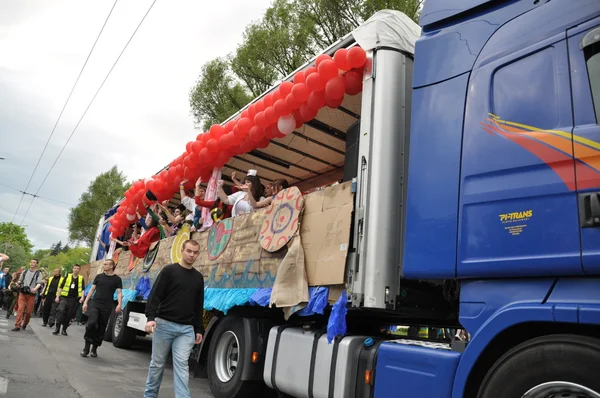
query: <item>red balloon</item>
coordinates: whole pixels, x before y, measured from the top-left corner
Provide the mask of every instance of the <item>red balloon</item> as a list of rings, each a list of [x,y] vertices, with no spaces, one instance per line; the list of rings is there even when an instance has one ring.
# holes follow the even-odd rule
[[[316,58],[315,62],[315,66],[319,67],[320,64],[325,61],[330,60],[331,60],[331,57],[329,55],[325,54],[321,54]]]
[[[204,148],[200,153],[200,158],[203,164],[204,163],[209,163],[213,161],[216,156],[216,152],[210,152],[208,148]],[[173,182],[178,183],[176,175],[180,173],[178,172],[174,174]]]
[[[252,120],[255,116],[257,112],[254,104],[252,104],[247,108],[248,112],[248,118]]]
[[[280,89],[276,89],[273,93],[273,101],[275,102],[280,99],[285,99],[285,96],[282,96],[280,91],[278,90]]]
[[[293,82],[295,84],[301,83],[305,83],[306,81],[306,77],[304,71],[299,71],[294,75]]]
[[[253,126],[250,131],[249,134],[249,138],[254,142],[259,142],[263,139],[264,135],[264,132],[257,126]]]
[[[307,87],[305,83],[301,83],[293,85],[292,94],[297,101],[303,103],[307,100],[309,93],[308,87]]]
[[[190,160],[191,167],[196,167],[196,166],[199,162],[199,155],[195,153],[193,153],[188,156],[189,162]]]
[[[246,136],[253,125],[252,120],[248,118],[243,118],[238,121],[237,127],[238,127],[240,131],[240,134],[242,134]],[[256,116],[254,114],[253,118]]]
[[[217,156],[215,163],[216,167],[223,167],[229,160],[231,156],[225,151],[221,151]]]
[[[270,107],[266,109],[264,113],[267,121],[267,126],[270,124],[275,123],[278,119],[278,117],[275,112],[273,107]]]
[[[137,180],[133,185],[134,189],[137,191],[138,191],[144,187],[144,184],[142,180]]]
[[[343,103],[344,97],[342,96],[343,97],[335,98],[326,98],[326,105],[330,108],[334,109],[337,108]]]
[[[313,119],[317,116],[318,110],[311,108],[308,104],[304,104],[300,109],[300,113],[303,119],[307,121],[309,121]]]
[[[289,109],[294,110],[299,109],[299,108],[302,104],[301,102],[297,101],[293,95],[294,94],[289,94],[286,98],[286,105],[287,105]]]
[[[158,179],[154,181],[154,189],[157,191],[162,191],[164,187],[164,183],[162,179]]]
[[[187,152],[191,152],[192,150],[192,146],[193,142],[191,141],[187,143],[186,146],[186,150]]]
[[[295,85],[291,82],[287,81],[281,83],[279,89],[281,93],[282,96],[287,96],[292,90]]]
[[[222,135],[226,134],[226,132],[225,128],[218,124],[215,124],[211,126],[210,131],[210,137],[215,139],[219,139]]]
[[[210,139],[207,143],[206,147],[207,147],[210,152],[217,152],[219,149],[218,141],[215,139]]]
[[[262,128],[268,126],[268,123],[264,113],[263,111],[257,113],[254,119],[254,123],[258,126]]]
[[[315,91],[319,91],[324,90],[326,82],[319,73],[312,73],[307,77],[306,84],[310,90]]]
[[[259,100],[255,103],[255,107],[257,114],[260,112],[264,111],[265,107],[265,106],[264,102]]]
[[[267,136],[266,138],[259,142],[257,147],[260,148],[267,148],[270,144],[270,140]]]
[[[327,59],[323,61],[318,65],[318,72],[324,80],[329,80],[337,76],[338,76],[338,69],[334,61],[330,59]]]
[[[348,50],[344,48],[337,50],[333,57],[334,61],[336,64],[337,68],[346,71],[350,70],[352,68],[349,63],[347,59],[347,56]]]
[[[280,117],[290,113],[290,109],[287,104],[285,100],[281,99],[280,99],[274,104],[273,108],[276,116]]]
[[[312,67],[309,67],[304,71],[306,79],[308,79],[308,75],[309,77],[312,73],[316,73],[318,68],[310,66]]]
[[[352,68],[358,68],[362,67],[365,63],[367,58],[365,50],[358,46],[355,46],[348,50],[347,56],[347,60],[349,64]]]
[[[192,163],[190,158],[189,156],[184,159],[184,163],[185,167],[190,168],[188,167],[192,167]]]
[[[232,131],[235,136],[241,139],[245,137],[244,133],[243,135],[239,127],[236,125],[233,129],[233,131]]]
[[[222,135],[219,139],[219,146],[222,148],[226,148],[230,147],[233,143],[231,140],[231,136],[228,134],[232,134],[230,133]]]
[[[242,111],[240,118],[245,118],[249,117],[249,115],[248,110],[243,110],[245,111]]]
[[[327,82],[325,89],[325,93],[328,98],[336,99],[343,98],[345,91],[345,87],[344,80],[341,76],[337,76]]]
[[[254,144],[253,143],[250,139],[246,139],[240,146],[240,153],[246,153],[250,151],[254,148]]]
[[[196,154],[200,152],[200,150],[205,146],[199,141],[197,140],[193,142],[191,147],[192,151],[191,152]]]
[[[315,91],[310,94],[308,98],[307,103],[310,108],[317,109],[317,110],[323,108],[326,104],[324,91]]]
[[[344,77],[345,93],[349,95],[356,95],[362,91],[362,75],[355,71],[349,71]]]
[[[225,125],[225,129],[228,131],[232,131],[235,126],[237,122],[237,120],[231,120]]]
[[[266,108],[273,105],[275,101],[273,99],[273,94],[271,93],[269,93],[264,96],[263,100],[265,107]]]
[[[299,109],[297,110],[296,110],[292,113],[296,121],[296,127],[297,129],[301,127],[304,123],[306,120],[302,117],[300,109]]]

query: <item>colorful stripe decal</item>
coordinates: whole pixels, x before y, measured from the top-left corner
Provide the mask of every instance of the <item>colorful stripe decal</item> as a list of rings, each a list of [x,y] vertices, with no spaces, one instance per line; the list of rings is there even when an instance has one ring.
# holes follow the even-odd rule
[[[600,187],[600,143],[559,130],[544,130],[518,123],[505,121],[490,113],[487,122],[481,122],[484,131],[492,135],[497,134],[514,142],[535,155],[552,169],[561,179],[570,190],[585,189]]]

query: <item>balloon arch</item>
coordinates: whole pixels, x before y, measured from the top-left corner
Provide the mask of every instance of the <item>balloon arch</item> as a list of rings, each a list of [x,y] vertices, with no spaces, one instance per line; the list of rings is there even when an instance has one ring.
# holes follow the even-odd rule
[[[343,48],[336,51],[333,57],[326,54],[319,55],[315,61],[315,65],[298,72],[293,77],[293,81],[282,82],[278,87],[242,111],[239,117],[222,125],[216,124],[210,127],[209,131],[198,135],[195,141],[188,142],[184,153],[170,163],[166,169],[148,179],[136,181],[125,193],[125,198],[111,221],[109,231],[113,237],[121,236],[136,218],[136,210],[143,216],[146,212],[142,200],[148,189],[153,192],[159,202],[170,198],[177,191],[181,180],[189,179],[187,189],[191,189],[198,176],[208,182],[213,169],[224,166],[232,156],[240,155],[258,148],[266,148],[272,139],[284,137],[316,117],[319,110],[324,107],[337,108],[342,104],[345,95],[356,95],[362,91],[362,82],[363,68],[367,59],[366,53],[359,45],[349,49]]]

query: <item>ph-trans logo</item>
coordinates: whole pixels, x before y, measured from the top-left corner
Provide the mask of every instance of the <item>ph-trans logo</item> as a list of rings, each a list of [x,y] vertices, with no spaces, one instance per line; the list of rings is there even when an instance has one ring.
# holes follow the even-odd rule
[[[522,211],[500,214],[499,215],[500,222],[505,225],[504,229],[512,236],[517,236],[521,234],[528,225],[527,221],[531,219],[533,215],[533,210],[526,210]]]
[[[530,210],[524,210],[526,211],[508,213],[504,214],[500,214],[499,217],[501,222],[522,221],[526,220],[531,217],[532,217],[534,211]]]

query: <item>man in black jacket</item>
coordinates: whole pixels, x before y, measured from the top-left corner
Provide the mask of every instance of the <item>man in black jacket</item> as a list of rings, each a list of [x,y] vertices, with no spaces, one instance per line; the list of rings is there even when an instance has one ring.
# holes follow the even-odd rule
[[[200,344],[204,332],[203,323],[204,279],[201,273],[192,267],[198,257],[200,247],[199,243],[193,240],[186,240],[182,246],[182,260],[178,263],[167,265],[161,271],[154,284],[146,306],[146,316],[148,321],[146,325],[146,332],[153,333],[152,346],[152,355],[144,394],[144,398],[157,398],[166,362],[170,351],[172,351],[175,396],[179,398],[190,397],[188,360],[195,343]]]

